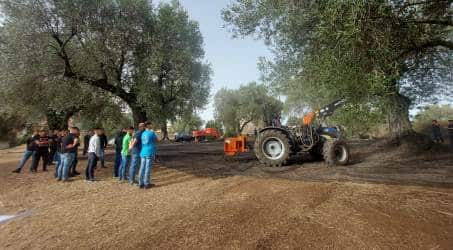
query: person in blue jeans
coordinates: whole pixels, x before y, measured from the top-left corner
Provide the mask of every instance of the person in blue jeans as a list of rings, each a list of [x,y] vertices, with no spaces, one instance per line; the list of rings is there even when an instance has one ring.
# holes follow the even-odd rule
[[[62,139],[62,142],[61,165],[58,170],[57,180],[60,181],[67,181],[67,180],[69,176],[69,169],[73,162],[76,156],[76,151],[79,144],[78,138],[79,130],[77,127],[72,127],[69,134]]]
[[[157,136],[151,127],[151,125],[149,122],[145,124],[146,130],[142,133],[141,137],[142,145],[140,153],[141,160],[141,164],[139,174],[139,188],[143,188],[146,189],[150,188],[155,185],[150,182],[151,176],[152,166],[156,150],[156,143],[158,140]]]
[[[133,127],[127,127],[127,132],[123,139],[121,155],[122,155],[122,160],[119,173],[119,181],[127,180],[126,179],[126,175],[127,169],[130,163],[131,156],[130,152],[129,147],[131,140],[133,131],[134,131]]]
[[[114,169],[113,173],[115,178],[119,177],[119,170],[121,165],[122,159],[121,150],[122,152],[122,145],[123,139],[126,133],[126,128],[124,128],[120,131],[119,131],[115,138],[114,142],[115,146],[115,156]]]
[[[14,173],[20,173],[22,169],[26,163],[30,158],[32,158],[32,162],[31,166],[35,165],[36,163],[36,152],[37,146],[35,143],[36,137],[38,133],[36,132],[38,131],[34,131],[33,135],[29,138],[27,139],[26,144],[26,150],[20,162],[17,167],[13,172]]]
[[[131,164],[129,170],[129,181],[131,185],[134,185],[135,181],[135,177],[138,169],[140,165],[140,153],[142,145],[141,137],[143,132],[145,129],[145,123],[140,123],[138,126],[138,130],[134,133],[133,138],[129,147],[131,151]]]
[[[62,139],[69,133],[65,130],[61,130],[56,133],[57,136],[55,140],[56,151],[55,156],[55,163],[56,161],[55,168],[55,178],[59,177],[58,176],[58,170],[61,166],[62,143]]]

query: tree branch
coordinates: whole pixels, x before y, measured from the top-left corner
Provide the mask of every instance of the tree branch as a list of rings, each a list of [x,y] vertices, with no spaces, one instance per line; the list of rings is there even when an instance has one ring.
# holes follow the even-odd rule
[[[450,50],[453,50],[453,41],[449,41],[443,40],[437,39],[439,40],[434,40],[428,41],[419,45],[417,45],[408,49],[399,55],[399,58],[404,57],[408,55],[413,53],[417,53],[425,49],[437,47],[442,47],[446,48]]]
[[[105,70],[103,70],[103,78],[98,79],[93,79],[83,75],[81,75],[73,71],[73,68],[71,64],[70,59],[66,51],[66,46],[69,41],[76,35],[72,33],[69,39],[63,41],[57,33],[53,33],[52,36],[59,46],[59,51],[58,56],[63,60],[65,65],[64,76],[68,78],[74,79],[79,81],[87,83],[92,86],[100,88],[113,94],[119,97],[129,104],[130,104],[136,101],[136,98],[135,94],[126,92],[124,89],[111,84],[109,84]],[[101,65],[102,69],[103,69],[103,65]]]

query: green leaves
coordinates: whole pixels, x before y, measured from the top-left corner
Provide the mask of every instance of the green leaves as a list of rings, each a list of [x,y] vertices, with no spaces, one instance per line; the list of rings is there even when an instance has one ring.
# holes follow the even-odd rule
[[[255,125],[264,127],[266,123],[270,122],[276,115],[280,115],[283,108],[283,104],[269,93],[266,87],[253,82],[242,86],[237,90],[220,89],[216,94],[214,101],[216,119],[221,122],[225,128],[225,132],[229,134],[237,134],[241,133],[244,127],[251,122],[255,123]]]

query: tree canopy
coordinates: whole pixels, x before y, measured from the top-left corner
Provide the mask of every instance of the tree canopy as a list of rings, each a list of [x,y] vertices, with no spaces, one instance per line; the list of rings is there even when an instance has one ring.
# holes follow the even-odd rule
[[[210,66],[204,62],[203,40],[197,22],[190,20],[186,12],[177,1],[167,4],[160,4],[156,7],[146,0],[104,0],[100,1],[68,0],[27,0],[23,1],[3,0],[0,4],[4,18],[0,36],[2,68],[1,79],[4,84],[17,85],[13,90],[23,89],[32,96],[40,95],[39,86],[46,86],[46,89],[59,90],[63,95],[49,95],[44,99],[52,103],[61,97],[63,103],[58,101],[53,106],[58,108],[57,113],[61,113],[68,108],[79,111],[88,103],[98,104],[104,102],[114,104],[121,108],[124,102],[132,112],[135,123],[150,119],[157,125],[165,129],[168,120],[175,119],[176,115],[201,108],[206,104],[210,89]]]
[[[268,123],[277,115],[281,114],[284,105],[277,99],[270,95],[266,86],[253,82],[242,86],[236,90],[222,89],[217,92],[214,99],[215,111],[215,115],[217,120],[223,123],[225,129],[225,133],[230,134],[240,134],[248,123],[254,122],[257,125]]]
[[[453,60],[452,21],[452,8],[451,1],[393,1],[381,0],[377,1],[355,0],[340,1],[330,0],[325,1],[259,0],[237,0],[222,12],[224,19],[235,36],[253,36],[264,39],[275,51],[274,61],[262,61],[261,66],[266,82],[277,91],[287,97],[289,108],[303,104],[316,108],[323,104],[340,97],[347,97],[352,106],[348,110],[353,113],[379,110],[384,113],[394,136],[398,137],[410,131],[411,127],[408,110],[410,106],[418,102],[452,96],[446,90],[451,89]]]

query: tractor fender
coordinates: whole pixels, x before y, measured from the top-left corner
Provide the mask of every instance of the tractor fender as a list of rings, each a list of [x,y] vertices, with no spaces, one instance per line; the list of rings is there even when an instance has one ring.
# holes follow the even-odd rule
[[[272,130],[277,130],[282,132],[288,137],[293,148],[296,148],[298,144],[297,143],[296,139],[295,139],[293,134],[288,130],[284,128],[278,127],[267,127],[258,131],[258,135],[265,131]]]

